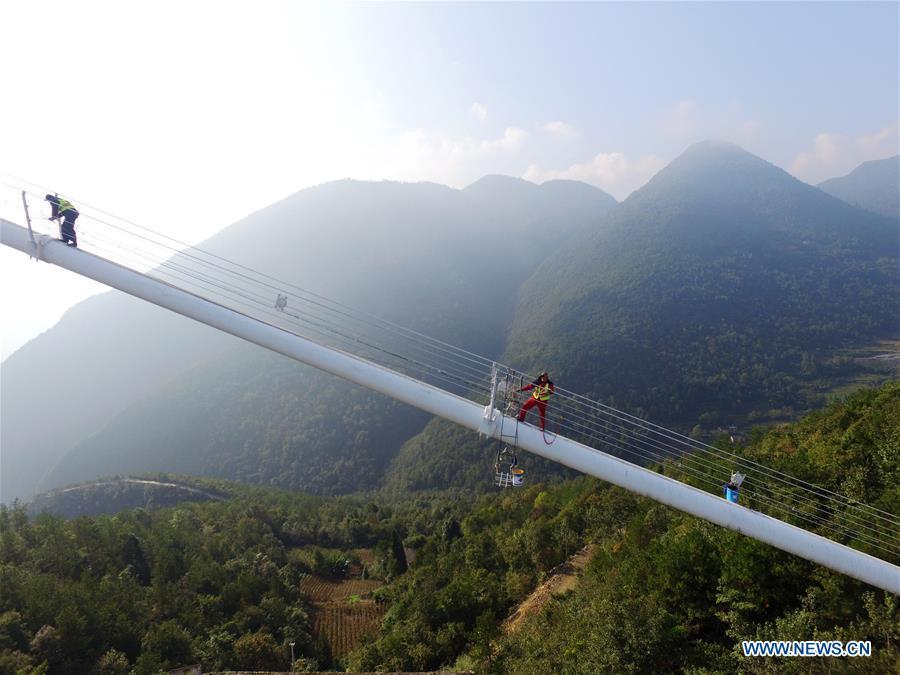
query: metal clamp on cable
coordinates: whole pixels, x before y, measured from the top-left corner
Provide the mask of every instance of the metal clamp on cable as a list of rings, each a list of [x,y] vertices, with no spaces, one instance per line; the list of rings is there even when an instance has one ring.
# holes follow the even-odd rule
[[[44,260],[44,248],[48,242],[55,240],[47,235],[39,234],[34,241],[34,246],[35,256],[28,255],[35,260]]]

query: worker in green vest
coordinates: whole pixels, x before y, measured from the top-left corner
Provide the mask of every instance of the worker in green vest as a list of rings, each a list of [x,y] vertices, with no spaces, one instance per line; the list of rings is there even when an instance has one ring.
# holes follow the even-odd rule
[[[72,203],[55,195],[47,194],[44,199],[50,203],[52,208],[51,221],[55,220],[60,222],[61,234],[61,239],[68,245],[77,246],[77,240],[75,230],[75,222],[79,215],[79,213]]]

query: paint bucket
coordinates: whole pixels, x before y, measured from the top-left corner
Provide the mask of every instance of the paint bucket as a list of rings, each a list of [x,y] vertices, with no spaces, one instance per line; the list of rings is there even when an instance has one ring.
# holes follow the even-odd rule
[[[512,486],[524,486],[525,473],[524,469],[515,467],[511,469],[512,477]]]

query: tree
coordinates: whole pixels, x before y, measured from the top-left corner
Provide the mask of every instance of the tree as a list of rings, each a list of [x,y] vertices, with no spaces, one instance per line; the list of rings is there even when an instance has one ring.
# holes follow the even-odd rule
[[[150,655],[157,658],[160,662],[169,666],[183,665],[194,660],[190,636],[175,620],[168,620],[152,627],[143,638],[142,645],[142,656]]]
[[[130,668],[130,664],[125,654],[115,649],[111,649],[101,656],[96,665],[95,672],[99,675],[128,675]]]
[[[47,663],[51,671],[61,666],[63,661],[63,652],[59,633],[56,628],[50,625],[44,625],[35,635],[30,644],[30,652],[39,660]]]
[[[395,576],[399,576],[408,570],[408,563],[406,557],[404,548],[398,531],[395,528],[392,533],[392,548],[391,546],[393,567],[392,571]]]
[[[324,632],[325,631],[320,631],[315,644],[316,661],[319,667],[323,669],[329,669],[333,664],[333,655],[330,644]]]
[[[129,569],[135,576],[141,584],[145,586],[149,584],[151,579],[151,572],[150,567],[146,560],[141,544],[139,540],[134,533],[129,533],[125,538],[123,543],[122,560],[125,569]]]
[[[285,655],[285,647],[276,643],[271,634],[262,631],[245,635],[237,640],[234,645],[238,668],[249,670],[280,670],[290,661],[289,652]]]

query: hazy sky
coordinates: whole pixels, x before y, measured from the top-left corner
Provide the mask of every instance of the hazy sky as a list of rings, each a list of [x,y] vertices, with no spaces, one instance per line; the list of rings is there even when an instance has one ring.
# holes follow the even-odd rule
[[[811,183],[847,173],[861,162],[897,153],[900,116],[899,3],[361,4],[303,4],[296,2],[52,2],[8,0],[0,5],[3,98],[0,104],[0,170],[194,243],[249,213],[302,188],[338,178],[428,180],[461,187],[488,173],[505,173],[537,181],[563,177],[588,181],[623,199],[694,141],[710,137],[733,141]],[[66,307],[102,287],[1,248],[3,357],[57,320]],[[16,194],[0,188],[0,213],[22,223]]]

